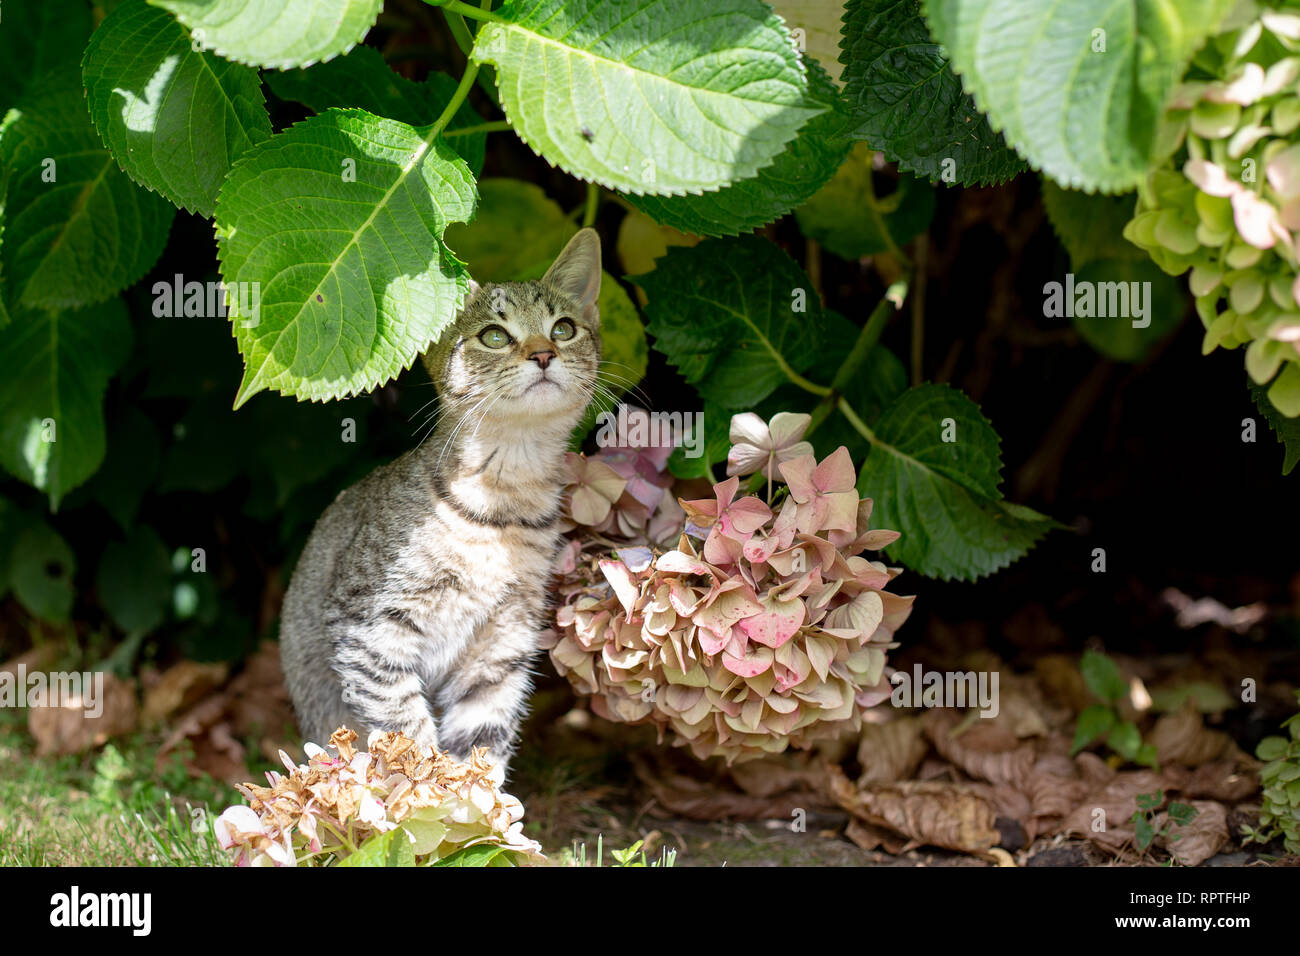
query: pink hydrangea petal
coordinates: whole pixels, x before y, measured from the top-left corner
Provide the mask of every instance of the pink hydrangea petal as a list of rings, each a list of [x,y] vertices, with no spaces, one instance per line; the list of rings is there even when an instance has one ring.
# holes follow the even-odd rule
[[[778,648],[790,640],[804,623],[806,610],[802,601],[797,599],[784,601],[766,596],[761,601],[764,608],[763,612],[744,619],[736,625],[746,633],[751,640],[769,647]]]
[[[817,491],[813,478],[817,464],[812,454],[798,457],[778,464],[778,469],[789,488],[791,497],[798,503],[802,504],[812,499]]]
[[[818,465],[813,476],[813,481],[817,488],[824,492],[846,492],[854,488],[857,476],[851,457],[846,447],[841,446]],[[856,521],[856,499],[854,505],[854,516]]]

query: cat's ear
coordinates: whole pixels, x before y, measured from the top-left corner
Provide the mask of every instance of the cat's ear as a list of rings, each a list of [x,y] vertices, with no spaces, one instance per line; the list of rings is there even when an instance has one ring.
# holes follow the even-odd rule
[[[579,302],[585,312],[594,315],[594,308],[599,293],[602,273],[600,240],[593,228],[583,228],[573,236],[545,274],[543,281]]]

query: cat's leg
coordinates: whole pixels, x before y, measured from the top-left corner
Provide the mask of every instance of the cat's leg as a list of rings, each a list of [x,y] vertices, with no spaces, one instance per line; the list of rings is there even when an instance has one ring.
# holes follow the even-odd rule
[[[518,731],[532,687],[532,663],[539,646],[540,630],[537,619],[542,599],[541,593],[520,593],[493,612],[467,648],[459,664],[438,689],[436,700],[441,716],[441,734],[444,747],[459,759],[467,759],[474,747],[486,747],[498,782],[503,781],[517,742]]]
[[[353,620],[343,625],[331,638],[331,668],[339,680],[343,705],[356,719],[362,744],[369,731],[395,731],[410,737],[422,748],[438,749],[437,726],[426,696],[423,644],[394,615],[383,615],[377,622]]]

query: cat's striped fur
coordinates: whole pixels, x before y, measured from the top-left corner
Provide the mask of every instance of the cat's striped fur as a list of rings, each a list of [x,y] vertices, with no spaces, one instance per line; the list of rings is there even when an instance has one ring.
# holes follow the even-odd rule
[[[321,744],[341,725],[365,737],[369,730],[399,730],[422,744],[465,757],[472,746],[485,746],[503,777],[531,686],[530,668],[546,618],[545,588],[560,541],[558,525],[567,439],[589,403],[602,349],[596,303],[601,273],[599,240],[586,228],[572,239],[541,281],[475,286],[459,317],[424,359],[438,389],[440,418],[431,439],[343,492],[320,518],[301,556],[285,599],[281,629],[282,662],[304,738]],[[571,337],[560,323],[567,318],[575,327]]]

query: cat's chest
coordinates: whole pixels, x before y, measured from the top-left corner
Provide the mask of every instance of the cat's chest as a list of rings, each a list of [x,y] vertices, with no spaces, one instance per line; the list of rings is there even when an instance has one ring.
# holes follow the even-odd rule
[[[522,584],[543,583],[551,572],[559,533],[549,528],[534,528],[513,524],[496,525],[475,520],[444,504],[438,511],[414,536],[424,565],[434,577],[440,572],[451,574],[464,591],[489,597]]]

